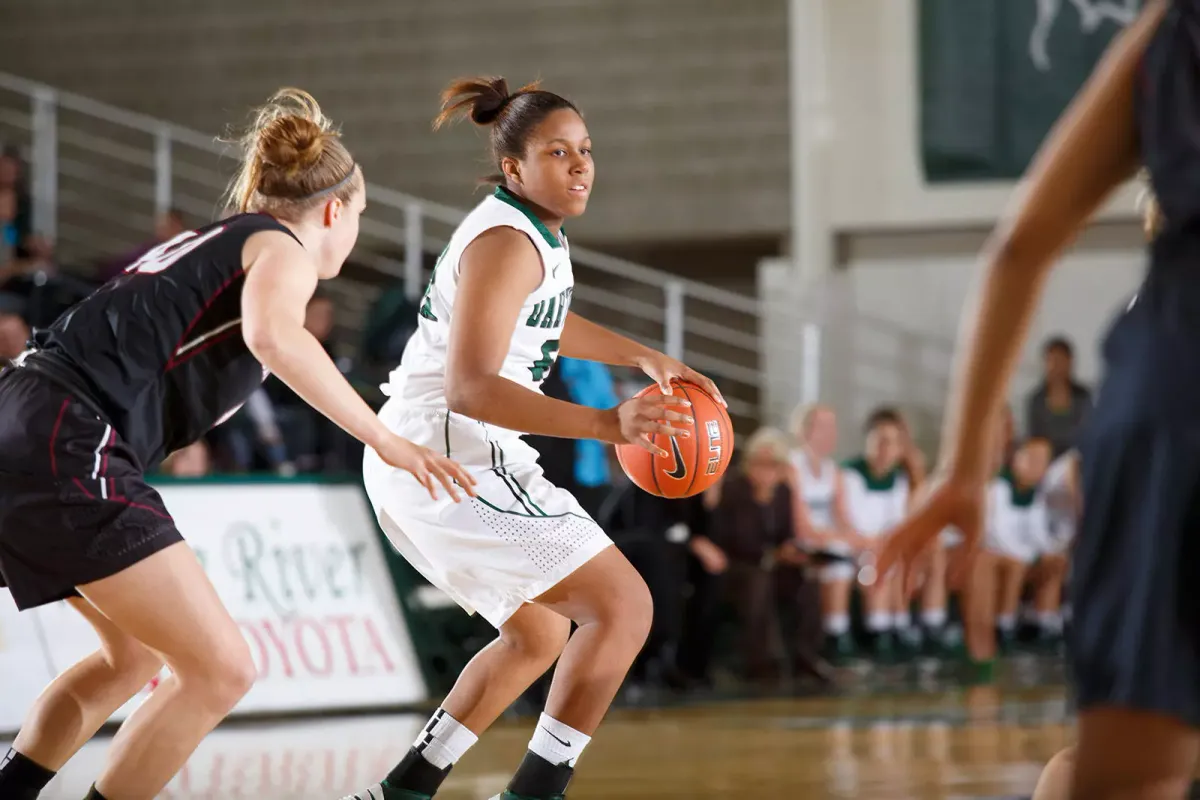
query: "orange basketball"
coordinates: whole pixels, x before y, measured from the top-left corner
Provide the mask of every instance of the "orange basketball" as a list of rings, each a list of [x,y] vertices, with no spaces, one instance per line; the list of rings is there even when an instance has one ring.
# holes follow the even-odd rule
[[[634,484],[648,493],[673,499],[689,497],[704,491],[717,481],[730,463],[734,442],[731,420],[724,406],[697,385],[687,382],[673,382],[674,395],[688,400],[692,407],[677,406],[673,409],[690,411],[694,424],[672,422],[670,426],[692,432],[690,437],[670,437],[660,434],[654,435],[654,443],[668,452],[667,457],[658,456],[635,444],[616,445],[617,457],[624,471]],[[639,391],[638,397],[661,390],[656,384]]]

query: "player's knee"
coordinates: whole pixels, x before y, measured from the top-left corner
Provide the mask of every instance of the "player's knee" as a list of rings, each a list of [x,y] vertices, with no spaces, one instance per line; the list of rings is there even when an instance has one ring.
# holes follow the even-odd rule
[[[622,575],[606,588],[602,595],[589,604],[585,612],[575,620],[581,625],[599,625],[610,642],[619,639],[635,651],[641,648],[650,633],[653,617],[653,601],[645,581],[631,568],[628,573]]]
[[[501,641],[528,661],[544,664],[547,669],[561,654],[568,640],[570,633],[570,620],[555,614],[544,614],[539,617],[537,625],[516,626],[504,628],[501,633]]]
[[[1119,780],[1108,774],[1098,776],[1079,771],[1072,778],[1073,797],[1101,800],[1124,800],[1131,797],[1144,798],[1176,798],[1187,797],[1192,781],[1191,776],[1120,776]]]
[[[1061,751],[1051,758],[1044,768],[1033,793],[1032,800],[1063,800],[1069,797],[1074,770],[1075,751],[1073,746]]]
[[[194,691],[207,706],[221,713],[228,713],[251,689],[257,677],[257,670],[248,648],[243,639],[238,646],[232,646],[216,654],[204,664],[202,671],[190,670],[191,675],[180,675],[181,680]]]
[[[106,643],[104,650],[105,659],[115,673],[130,683],[135,691],[147,683],[162,669],[163,661],[159,656],[131,638],[115,642]]]
[[[649,589],[644,580],[638,575],[635,580],[629,580],[620,594],[619,600],[609,612],[609,617],[614,631],[628,638],[633,649],[640,649],[648,637],[653,623],[653,601]]]

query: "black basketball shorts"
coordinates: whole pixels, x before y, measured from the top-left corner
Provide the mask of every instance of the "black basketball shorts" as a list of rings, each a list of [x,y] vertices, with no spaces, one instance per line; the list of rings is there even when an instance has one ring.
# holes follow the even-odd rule
[[[109,577],[176,542],[183,540],[157,492],[145,482],[142,468],[119,434],[92,410],[46,376],[19,367],[0,374],[0,585],[7,585],[18,607],[23,610],[76,595],[75,587]]]
[[[1084,513],[1073,554],[1071,593],[1073,618],[1068,630],[1069,657],[1081,711],[1099,707],[1124,708],[1166,715],[1200,728],[1200,426],[1109,425],[1105,422],[1095,425],[1081,445],[1083,473]]]

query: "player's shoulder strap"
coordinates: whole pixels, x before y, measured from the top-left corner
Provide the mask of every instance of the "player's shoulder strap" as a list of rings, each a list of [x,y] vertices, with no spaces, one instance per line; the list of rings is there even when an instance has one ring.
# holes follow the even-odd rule
[[[544,260],[559,258],[565,250],[565,230],[562,237],[554,234],[523,200],[501,185],[475,209],[460,229],[466,237],[473,239],[486,230],[496,227],[511,227],[526,234]]]
[[[238,230],[244,232],[247,236],[260,231],[278,231],[286,234],[303,247],[303,243],[289,227],[270,215],[262,213],[246,213],[235,215],[214,223],[201,231],[221,226],[228,230]]]

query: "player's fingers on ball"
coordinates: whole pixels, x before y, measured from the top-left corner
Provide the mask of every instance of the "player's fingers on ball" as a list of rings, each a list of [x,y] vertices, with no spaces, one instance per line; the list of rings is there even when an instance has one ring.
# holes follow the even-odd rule
[[[649,401],[648,405],[655,409],[671,406],[681,406],[686,408],[691,406],[690,401],[683,397],[673,394],[658,394],[656,395],[646,395],[645,399]]]
[[[635,437],[632,443],[636,444],[646,450],[655,455],[662,457],[666,457],[668,452],[654,443],[650,437],[640,435]]]
[[[706,376],[697,373],[694,377],[697,384],[708,393],[723,404],[726,404],[723,396],[714,381]]]
[[[654,422],[646,425],[643,429],[646,433],[659,434],[671,437],[690,438],[690,431],[665,424]]]
[[[685,412],[677,411],[664,410],[658,418],[672,422],[680,422],[688,424],[694,424],[694,418],[689,414]]]

